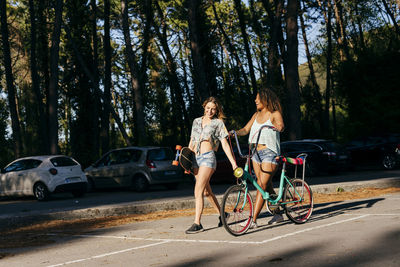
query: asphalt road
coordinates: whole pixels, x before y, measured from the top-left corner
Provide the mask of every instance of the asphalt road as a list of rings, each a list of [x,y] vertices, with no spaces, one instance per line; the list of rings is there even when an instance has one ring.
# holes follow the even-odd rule
[[[286,219],[283,223],[272,226],[266,224],[270,218],[264,214],[258,221],[259,227],[240,237],[233,237],[222,228],[217,228],[218,215],[203,216],[202,223],[207,231],[188,236],[183,232],[192,224],[193,217],[182,217],[146,222],[134,223],[112,228],[102,229],[78,235],[55,232],[46,232],[42,234],[51,240],[47,246],[4,250],[0,252],[9,255],[0,260],[0,266],[176,266],[330,266],[400,266],[400,205],[399,207],[400,193],[366,199],[322,204],[316,205],[311,221],[297,226]]]
[[[39,202],[32,198],[27,197],[23,198],[4,198],[0,200],[0,229],[3,223],[15,223],[17,219],[22,220],[30,216],[32,220],[36,220],[38,215],[42,218],[78,218],[98,216],[107,216],[113,214],[142,213],[164,209],[193,208],[193,183],[189,181],[182,184],[175,190],[169,190],[162,186],[156,186],[152,188],[148,192],[140,193],[128,190],[106,190],[87,193],[83,198],[74,198],[69,194],[54,195],[50,201],[44,202]],[[334,191],[338,187],[349,186],[347,187],[378,186],[382,183],[396,178],[398,183],[400,180],[400,169],[389,171],[380,171],[372,170],[342,173],[335,175],[327,175],[318,177],[314,177],[307,180],[314,192],[325,192]],[[220,198],[230,184],[217,184],[212,186],[214,193]]]

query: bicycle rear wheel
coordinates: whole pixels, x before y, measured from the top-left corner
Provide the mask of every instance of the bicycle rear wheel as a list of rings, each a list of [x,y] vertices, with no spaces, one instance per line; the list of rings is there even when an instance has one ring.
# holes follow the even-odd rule
[[[292,179],[286,186],[283,198],[283,201],[288,203],[284,205],[285,212],[288,218],[292,221],[297,224],[301,224],[306,222],[311,216],[313,209],[313,198],[311,189],[305,181],[301,179]]]
[[[253,202],[250,194],[246,192],[245,187],[241,185],[233,185],[227,189],[223,197],[221,208],[221,214],[226,214],[226,216],[221,216],[222,222],[226,230],[232,235],[237,236],[244,234],[248,229],[250,225],[253,214]]]

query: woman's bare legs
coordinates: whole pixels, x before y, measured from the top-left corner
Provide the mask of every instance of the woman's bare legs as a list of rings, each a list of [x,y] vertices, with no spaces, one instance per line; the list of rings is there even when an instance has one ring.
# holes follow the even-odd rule
[[[218,201],[215,195],[212,190],[209,181],[208,184],[207,184],[204,192],[204,196],[208,197],[209,202],[210,202],[213,207],[218,213],[219,215],[220,211],[220,206]]]
[[[195,174],[196,182],[194,191],[195,201],[195,219],[194,223],[199,224],[200,224],[202,212],[203,212],[204,204],[204,195],[206,190],[207,190],[207,194],[205,194],[209,197],[210,201],[213,205],[217,204],[219,208],[219,205],[213,193],[212,194],[211,188],[209,184],[210,179],[214,171],[214,169],[208,167],[202,166],[201,166]]]
[[[270,163],[264,163],[260,164],[253,161],[253,168],[257,177],[257,182],[265,192],[266,189],[270,194],[275,194],[275,192],[272,183],[272,179],[271,179],[274,175],[277,169],[277,165]],[[265,203],[265,201],[262,196],[260,192],[257,190],[257,191],[254,216],[253,221],[255,222]]]

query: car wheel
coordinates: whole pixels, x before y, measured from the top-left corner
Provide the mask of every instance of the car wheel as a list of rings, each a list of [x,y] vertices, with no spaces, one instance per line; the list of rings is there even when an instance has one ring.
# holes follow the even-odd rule
[[[87,189],[88,192],[93,192],[96,188],[95,189],[95,184],[92,178],[91,177],[87,177],[88,182]]]
[[[384,155],[382,160],[382,164],[384,168],[390,170],[394,168],[396,164],[396,160],[394,156],[390,154],[385,154],[387,155]]]
[[[140,175],[139,176],[135,176],[133,182],[134,189],[139,192],[143,192],[147,190],[149,186],[149,183],[145,176]]]
[[[50,193],[47,188],[46,185],[40,182],[34,185],[34,190],[33,188],[34,195],[37,199],[39,201],[45,201],[49,199]]]

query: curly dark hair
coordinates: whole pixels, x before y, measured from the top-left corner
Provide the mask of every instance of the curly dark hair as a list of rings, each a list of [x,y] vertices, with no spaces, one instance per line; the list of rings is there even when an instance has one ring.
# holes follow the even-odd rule
[[[259,90],[259,96],[262,103],[270,112],[278,111],[281,113],[282,113],[282,109],[280,101],[277,95],[271,90],[266,88],[262,88],[264,89]]]

